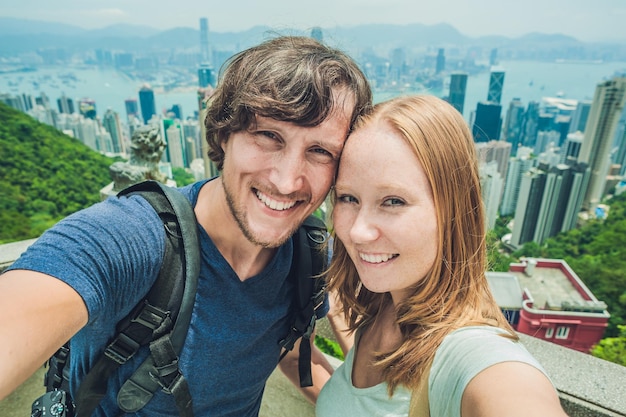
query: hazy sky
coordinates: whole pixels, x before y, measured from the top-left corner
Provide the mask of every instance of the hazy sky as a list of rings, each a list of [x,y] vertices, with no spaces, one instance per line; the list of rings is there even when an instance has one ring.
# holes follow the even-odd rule
[[[198,17],[208,17],[211,31],[222,32],[243,30],[259,24],[268,25],[278,29],[347,26],[368,23],[423,24],[450,23],[466,36],[501,35],[516,37],[530,32],[563,33],[584,41],[607,40],[626,40],[626,0],[362,0],[309,0],[302,2],[291,0],[177,0],[169,2],[150,0],[15,0],[1,2],[0,16],[67,23],[90,29],[121,23],[147,25],[162,29],[177,27],[198,27]]]

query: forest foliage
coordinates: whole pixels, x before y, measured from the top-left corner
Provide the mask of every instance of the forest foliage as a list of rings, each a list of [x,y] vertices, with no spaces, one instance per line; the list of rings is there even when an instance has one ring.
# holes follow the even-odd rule
[[[37,237],[45,230],[67,215],[99,201],[99,190],[111,181],[108,169],[113,160],[92,150],[79,141],[64,134],[53,127],[41,123],[27,115],[0,102],[0,243],[3,243]]]

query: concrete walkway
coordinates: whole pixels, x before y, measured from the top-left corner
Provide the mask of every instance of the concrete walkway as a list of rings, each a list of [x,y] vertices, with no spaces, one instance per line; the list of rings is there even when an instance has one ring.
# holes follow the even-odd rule
[[[295,388],[287,378],[277,368],[268,381],[260,412],[258,417],[290,417],[294,416],[305,417],[314,417],[314,408]],[[17,390],[4,400],[0,401],[0,417],[27,417],[31,415],[31,404],[38,397],[44,393],[43,382],[44,368],[42,368]]]
[[[31,415],[31,406],[33,401],[45,392],[43,381],[45,370],[43,367],[37,372],[19,388],[8,397],[0,402],[0,416],[5,417],[27,417]]]

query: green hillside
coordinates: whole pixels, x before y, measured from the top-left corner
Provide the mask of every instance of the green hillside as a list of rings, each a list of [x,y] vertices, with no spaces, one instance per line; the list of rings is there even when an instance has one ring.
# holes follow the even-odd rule
[[[77,140],[61,133],[53,127],[40,123],[29,116],[0,102],[0,243],[4,243],[37,237],[46,229],[64,217],[80,209],[99,201],[99,190],[111,181],[108,169],[113,160],[92,150]]]

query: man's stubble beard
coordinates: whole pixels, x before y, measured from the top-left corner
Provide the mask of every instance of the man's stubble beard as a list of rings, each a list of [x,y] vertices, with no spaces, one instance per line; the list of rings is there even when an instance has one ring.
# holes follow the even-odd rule
[[[276,248],[282,246],[295,232],[299,226],[299,224],[295,227],[283,238],[278,242],[262,242],[254,236],[247,221],[247,215],[246,211],[243,207],[237,208],[232,194],[223,180],[222,184],[229,209],[239,228],[248,241],[254,244],[268,249],[271,248]]]

